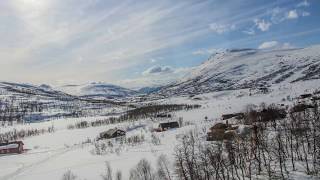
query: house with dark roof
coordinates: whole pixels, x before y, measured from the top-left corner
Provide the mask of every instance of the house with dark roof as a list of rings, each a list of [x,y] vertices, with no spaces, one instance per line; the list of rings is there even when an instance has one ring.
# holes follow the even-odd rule
[[[175,128],[179,128],[180,127],[178,122],[176,121],[172,121],[174,122],[168,122],[160,123],[158,127],[159,130],[161,131],[165,131],[169,129]]]
[[[99,134],[99,138],[97,139],[109,139],[119,137],[127,135],[125,134],[127,133],[123,130],[116,128],[112,128],[114,129],[109,129],[108,131],[102,132]]]
[[[170,118],[173,116],[170,114],[163,113],[159,114],[155,114],[157,115],[154,117],[159,118]]]
[[[313,97],[312,96],[312,94],[301,94],[299,97],[299,99],[304,99]]]
[[[229,119],[235,117],[233,118],[240,119],[244,118],[244,113],[234,113],[232,114],[223,114],[222,117],[223,120]]]
[[[298,104],[293,107],[292,107],[290,112],[293,113],[303,112],[309,109],[312,109],[316,107],[314,106],[309,104],[305,104],[301,103],[302,104]]]
[[[12,141],[14,142],[0,143],[0,154],[4,154],[19,153],[19,154],[23,152],[24,151],[23,147],[24,143],[21,141]]]

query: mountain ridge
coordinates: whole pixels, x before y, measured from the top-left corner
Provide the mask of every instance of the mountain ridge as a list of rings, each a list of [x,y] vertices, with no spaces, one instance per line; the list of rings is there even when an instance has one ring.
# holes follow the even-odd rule
[[[289,83],[320,78],[320,45],[303,48],[270,50],[250,49],[231,51],[226,51],[218,52],[210,56],[210,58],[195,68],[193,70],[187,77],[185,77],[176,83],[163,87],[157,94],[167,96],[178,95],[199,94],[208,92],[246,88],[252,88],[260,83],[275,84],[284,82]]]

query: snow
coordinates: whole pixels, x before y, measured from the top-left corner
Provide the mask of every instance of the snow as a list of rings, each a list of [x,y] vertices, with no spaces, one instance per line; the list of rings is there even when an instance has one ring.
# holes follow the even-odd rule
[[[292,106],[292,99],[304,93],[310,93],[320,89],[320,80],[299,81],[294,83],[290,82],[304,76],[304,71],[309,68],[310,64],[316,65],[320,56],[320,46],[314,46],[309,48],[273,51],[253,50],[242,50],[221,52],[213,56],[193,71],[191,75],[187,77],[177,84],[164,89],[170,96],[164,99],[150,100],[134,104],[138,106],[150,104],[200,104],[201,108],[188,111],[180,111],[172,113],[174,117],[161,121],[178,121],[182,119],[183,123],[181,128],[173,129],[164,132],[154,133],[151,130],[158,125],[161,120],[149,119],[140,119],[134,122],[125,122],[94,127],[90,127],[79,129],[68,129],[68,126],[84,121],[90,122],[110,118],[106,113],[92,114],[88,117],[74,118],[49,119],[44,121],[0,127],[0,134],[16,130],[46,129],[51,126],[56,130],[52,133],[46,133],[22,139],[26,153],[0,156],[0,180],[31,180],[38,179],[55,180],[60,179],[67,170],[71,170],[75,174],[82,179],[101,179],[101,175],[105,170],[105,161],[109,162],[114,172],[121,170],[123,174],[123,179],[128,179],[130,169],[136,165],[142,158],[146,158],[155,168],[157,159],[162,154],[167,155],[173,166],[175,146],[179,143],[179,138],[191,131],[198,131],[204,133],[214,124],[221,121],[221,115],[245,111],[248,105],[258,106],[262,103],[270,104],[272,103]],[[272,80],[267,80],[269,84],[269,92],[265,94],[248,88],[237,88],[231,90],[225,87],[216,92],[205,91],[213,87],[218,87],[224,83],[210,82],[210,78],[217,77],[228,80],[227,83],[237,86],[279,70],[285,66],[292,67],[287,70],[295,73],[280,83],[275,83],[274,80],[280,78],[283,74],[277,74]],[[65,86],[60,89],[76,95],[132,95],[132,91],[115,86],[99,84]],[[127,131],[126,137],[143,136],[144,142],[133,144],[122,144],[115,140],[95,141],[99,134],[112,128],[119,128]],[[63,92],[57,92],[46,86],[37,87],[24,84],[0,83],[1,97],[14,96],[18,94],[7,91],[6,88],[13,87],[18,89],[29,88],[37,92],[44,89],[61,96]],[[100,155],[95,152],[95,143],[109,143],[113,144],[106,153]],[[123,112],[127,107],[119,107],[109,106],[104,108],[102,112]],[[304,173],[297,171],[291,175],[296,179],[303,179],[307,178]],[[32,99],[43,102],[52,101],[38,96]],[[50,114],[60,113],[59,109],[53,109],[43,113]],[[159,145],[154,144],[152,140],[153,135],[161,140]],[[200,92],[198,93],[180,95],[178,89],[186,90],[182,92]],[[78,109],[91,108],[81,104]],[[246,127],[240,126],[239,133]],[[276,134],[270,133],[270,139]],[[305,66],[299,70],[299,66]]]
[[[180,111],[174,114],[172,120],[178,121],[178,117],[182,117],[184,124],[182,128],[175,129],[155,134],[161,141],[160,145],[156,145],[152,143],[152,137],[151,128],[157,126],[158,121],[154,122],[149,119],[142,119],[136,122],[127,122],[103,126],[69,130],[66,126],[85,120],[90,122],[99,119],[108,118],[104,116],[77,118],[70,118],[20,125],[16,125],[12,127],[1,127],[1,132],[8,131],[13,129],[44,128],[54,125],[56,132],[27,138],[23,140],[27,152],[20,155],[0,156],[1,180],[27,180],[42,179],[53,180],[60,179],[63,173],[70,170],[79,177],[83,179],[101,179],[101,175],[105,169],[105,162],[108,161],[111,165],[114,172],[121,169],[124,179],[128,178],[130,169],[136,165],[143,158],[147,158],[156,168],[156,160],[162,154],[167,155],[172,162],[174,158],[173,151],[178,142],[178,138],[192,130],[200,130],[204,128],[206,130],[216,122],[221,120],[220,118],[222,114],[243,111],[248,104],[253,104],[258,105],[263,102],[269,103],[292,103],[281,100],[288,96],[295,97],[306,92],[311,92],[320,87],[319,80],[310,80],[312,81],[299,82],[291,84],[279,84],[272,86],[270,94],[261,94],[257,93],[249,96],[249,89],[236,90],[232,90],[202,94],[195,96],[201,99],[199,100],[187,97],[173,97],[155,101],[158,103],[174,103],[201,104],[202,108],[190,111]],[[145,141],[140,144],[132,146],[126,144],[122,146],[113,140],[114,146],[111,152],[101,155],[94,154],[94,145],[86,142],[89,138],[92,141],[102,132],[114,127],[129,130],[125,136],[130,137],[137,135],[144,135]],[[117,148],[120,149],[119,153],[115,152]],[[205,122],[205,116],[209,118]],[[296,177],[300,177],[298,173]]]
[[[193,68],[192,72],[177,83],[168,86],[161,90],[160,93],[168,96],[179,94],[199,94],[211,91],[218,91],[230,89],[241,89],[248,86],[252,87],[255,83],[265,82],[269,84],[276,84],[280,83],[287,84],[301,78],[307,78],[306,75],[312,69],[317,69],[319,65],[320,53],[320,46],[312,46],[307,48],[299,49],[271,50],[258,50],[252,49],[233,51],[231,50],[217,53],[197,67]],[[318,76],[316,74],[310,75],[310,76],[314,77]]]
[[[55,88],[72,95],[83,96],[92,96],[111,97],[125,97],[137,94],[137,92],[133,90],[110,84],[100,83],[89,83],[91,84],[71,85],[66,85]]]
[[[59,179],[66,170],[70,169],[80,177],[91,179],[100,179],[100,175],[103,173],[105,161],[108,161],[112,166],[114,170],[118,169],[123,171],[124,177],[128,177],[129,169],[136,165],[141,158],[146,158],[150,161],[155,162],[157,158],[161,153],[171,155],[171,151],[175,145],[174,141],[165,141],[162,145],[156,146],[152,145],[149,138],[146,143],[132,147],[124,147],[119,155],[115,153],[101,156],[89,153],[95,148],[90,144],[81,144],[88,138],[94,139],[97,136],[99,132],[106,130],[106,127],[94,127],[96,128],[91,128],[72,130],[61,130],[51,134],[46,134],[30,138],[24,139],[25,148],[31,150],[20,156],[6,156],[0,157],[1,162],[0,167],[3,171],[0,179],[23,179],[27,180],[44,178],[49,179]],[[175,139],[176,132],[172,130],[163,135],[162,139]],[[129,137],[136,134],[146,133],[142,128],[128,133],[127,134]],[[15,165],[22,164],[22,168]],[[7,167],[8,172],[4,171]],[[16,171],[12,172],[15,167]],[[10,178],[7,174],[12,175]],[[185,129],[181,129],[178,131],[182,131]],[[5,176],[2,176],[4,172]]]

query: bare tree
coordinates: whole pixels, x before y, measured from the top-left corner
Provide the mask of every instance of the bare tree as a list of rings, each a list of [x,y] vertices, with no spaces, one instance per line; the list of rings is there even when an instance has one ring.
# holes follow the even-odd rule
[[[116,180],[122,180],[122,173],[119,169],[116,173]]]
[[[62,179],[63,180],[76,180],[77,178],[78,177],[69,170],[67,172],[63,174]]]
[[[130,180],[153,180],[155,179],[155,175],[152,169],[150,163],[145,159],[141,159],[143,160],[140,160],[136,167],[130,170]]]
[[[169,165],[169,159],[168,161],[167,156],[162,154],[162,155],[159,156],[157,163],[158,167],[157,171],[158,179],[165,180],[172,180],[172,176],[169,169],[170,168]]]
[[[112,175],[112,169],[109,163],[110,162],[106,162],[105,164],[106,166],[106,170],[105,174],[101,175],[103,180],[113,180]]]

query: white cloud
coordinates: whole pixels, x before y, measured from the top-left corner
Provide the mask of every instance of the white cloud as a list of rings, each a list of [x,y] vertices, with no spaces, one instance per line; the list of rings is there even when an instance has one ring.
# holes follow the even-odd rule
[[[297,48],[295,46],[287,42],[285,43],[283,43],[281,47],[283,49],[288,49]]]
[[[130,68],[144,62],[156,52],[165,50],[183,44],[209,32],[207,26],[210,21],[202,22],[203,17],[215,13],[209,10],[206,3],[182,2],[177,4],[167,0],[159,2],[142,1],[137,3],[130,0],[120,1],[112,0],[108,1],[98,0],[70,0],[66,1],[54,0],[39,1],[31,0],[0,1],[0,34],[2,38],[0,44],[0,57],[5,60],[0,61],[0,76],[3,80],[12,81],[23,81],[35,83],[55,83],[60,79],[78,79],[80,83],[94,80],[113,82],[120,78],[118,74],[126,74]],[[6,69],[14,69],[19,73],[7,73]],[[201,11],[201,15],[193,16],[197,11]],[[194,21],[201,22],[196,26],[192,25]],[[59,73],[55,72],[59,69]]]
[[[258,49],[291,49],[296,47],[287,42],[283,43],[281,43],[277,41],[266,41],[268,42],[264,42],[258,46]]]
[[[149,59],[149,63],[153,63],[152,64],[160,61],[163,60],[163,57],[159,56],[161,57],[153,57]]]
[[[163,74],[172,73],[173,71],[173,69],[171,67],[167,66],[154,66],[152,67],[151,67],[146,70],[141,74],[146,75],[159,74]]]
[[[310,15],[310,12],[303,10],[300,8],[294,9],[290,9],[284,8],[276,7],[267,13],[271,15],[270,19],[273,24],[278,24],[284,21],[289,20],[297,19],[300,17],[305,17]]]
[[[268,11],[267,11],[265,16],[263,16],[265,19],[261,19],[255,19],[254,21],[256,28],[262,31],[268,31],[272,25],[280,24],[281,23],[287,20],[290,20],[297,19],[300,17],[305,17],[310,15],[311,14],[307,11],[301,9],[301,7],[305,7],[310,5],[309,4],[307,1],[303,1],[296,9],[289,9],[286,7],[275,7]],[[249,34],[254,34],[254,31],[250,31],[250,29],[242,32]],[[266,20],[264,20],[266,19],[270,19],[270,21]]]
[[[272,23],[277,24],[285,20],[286,18],[286,11],[288,11],[284,8],[277,7],[273,8],[271,11],[267,12],[271,14],[271,18],[270,18]]]
[[[119,85],[129,88],[137,89],[143,87],[148,87],[146,86],[152,87],[163,86],[173,82],[175,82],[186,76],[186,75],[192,71],[193,67],[187,67],[183,68],[171,68],[172,71],[168,73],[159,73],[144,75],[142,77],[127,79],[122,80],[116,83]]]
[[[269,42],[264,42],[260,45],[259,45],[258,49],[270,49],[274,48],[280,44],[276,41],[267,41]]]
[[[193,55],[209,55],[214,54],[214,53],[223,51],[223,49],[211,48],[207,49],[200,49],[192,52]]]
[[[290,10],[287,15],[287,19],[297,19],[299,16],[297,12],[297,10]]]
[[[255,19],[254,22],[257,28],[261,30],[262,31],[268,31],[272,24],[271,22],[266,21],[263,19]]]
[[[241,0],[230,3],[216,3],[214,12],[212,9],[212,1],[184,1],[174,2],[170,0],[156,1],[138,1],[126,0],[122,1],[112,0],[107,1],[101,0],[14,0],[3,0],[0,4],[0,34],[1,38],[0,45],[0,76],[3,80],[12,81],[23,81],[35,83],[44,83],[69,82],[107,81],[111,83],[116,82],[121,79],[133,76],[131,69],[141,67],[141,63],[155,63],[149,58],[161,56],[164,52],[166,57],[170,53],[186,53],[184,52],[176,52],[191,46],[194,40],[206,42],[208,35],[213,33],[222,34],[236,30],[256,17],[261,18],[267,10],[283,2],[266,3],[256,8],[242,5],[247,1]],[[259,25],[260,29],[266,30],[271,27],[266,20]],[[192,53],[197,54],[212,53],[212,50],[208,49]],[[223,43],[228,44],[233,40],[229,39]],[[12,69],[19,73],[12,73]],[[141,68],[138,75],[141,76]],[[254,33],[248,31],[249,35]],[[199,44],[195,44],[197,49]]]
[[[303,11],[301,15],[304,17],[312,15],[311,14],[311,13],[306,11]]]
[[[297,7],[306,7],[310,6],[310,3],[306,0],[303,1],[297,4]]]
[[[218,34],[222,34],[227,32],[232,31],[236,29],[236,26],[234,25],[225,24],[211,23],[209,26],[210,29],[214,32]]]
[[[252,28],[242,31],[244,33],[250,35],[255,35],[255,30]]]

